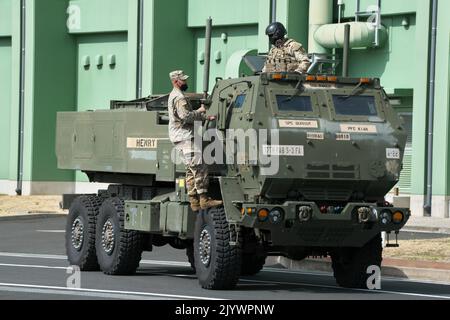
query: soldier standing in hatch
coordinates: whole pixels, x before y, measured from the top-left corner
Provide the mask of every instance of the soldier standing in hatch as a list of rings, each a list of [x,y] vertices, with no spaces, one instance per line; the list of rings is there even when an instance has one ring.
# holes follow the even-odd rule
[[[195,146],[194,141],[194,122],[207,120],[206,111],[203,105],[199,109],[194,111],[189,101],[183,93],[188,89],[187,80],[189,76],[185,75],[181,69],[170,73],[170,77],[173,87],[168,100],[169,118],[169,137],[171,141],[175,146],[177,150],[181,152],[183,160],[186,166],[186,184],[192,210],[197,211],[206,209],[222,205],[222,201],[214,200],[207,196],[209,182],[207,165],[202,162],[202,151]],[[213,120],[216,118],[212,116],[208,120]]]
[[[306,51],[301,44],[291,39],[285,38],[287,32],[283,24],[275,22],[269,25],[266,30],[266,34],[269,38],[272,47],[269,53],[264,67],[262,72],[291,72],[306,73],[311,64]]]

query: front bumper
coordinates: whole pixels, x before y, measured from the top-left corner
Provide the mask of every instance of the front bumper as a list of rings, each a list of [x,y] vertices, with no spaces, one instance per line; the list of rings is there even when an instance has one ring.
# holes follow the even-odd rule
[[[270,239],[273,246],[329,247],[361,247],[381,232],[397,232],[406,224],[411,214],[408,208],[379,207],[374,204],[362,203],[348,203],[338,214],[322,213],[315,202],[287,202],[282,205],[265,205],[243,204],[243,214],[242,219],[238,224],[245,227],[258,229],[270,233]],[[270,212],[277,211],[282,213],[278,220],[270,216],[265,220],[258,217],[258,212],[264,209]],[[393,222],[393,213],[401,213],[403,217],[400,221]]]

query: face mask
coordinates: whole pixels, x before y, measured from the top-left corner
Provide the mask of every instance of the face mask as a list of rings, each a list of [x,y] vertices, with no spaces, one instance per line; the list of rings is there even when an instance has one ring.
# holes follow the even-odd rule
[[[183,84],[182,86],[181,84],[180,90],[183,91],[183,92],[188,90],[188,85],[187,84]]]

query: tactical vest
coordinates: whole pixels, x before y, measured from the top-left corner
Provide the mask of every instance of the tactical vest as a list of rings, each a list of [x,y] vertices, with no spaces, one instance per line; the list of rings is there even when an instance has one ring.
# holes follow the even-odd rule
[[[290,53],[291,50],[290,45],[294,40],[288,40],[281,48],[275,47],[271,49],[267,58],[266,65],[266,72],[295,72],[299,66],[299,62]]]

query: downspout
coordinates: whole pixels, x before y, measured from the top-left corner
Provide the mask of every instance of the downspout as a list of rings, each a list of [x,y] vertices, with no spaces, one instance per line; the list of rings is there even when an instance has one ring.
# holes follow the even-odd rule
[[[337,4],[338,6],[338,22],[340,25],[342,18],[342,9],[344,5],[344,0],[338,0]]]
[[[144,25],[143,27],[144,21],[144,0],[138,0],[138,32],[137,65],[137,77],[136,98],[138,99],[142,97],[143,79],[143,43]]]
[[[427,183],[426,200],[424,208],[427,213],[431,215],[432,204],[433,164],[433,151],[434,119],[435,97],[435,85],[436,63],[437,32],[438,3],[438,0],[432,0],[432,16],[431,37],[430,54],[429,77],[429,93],[428,116],[428,126],[427,165]]]
[[[24,103],[25,99],[25,60],[26,38],[26,0],[20,0],[20,7],[21,8],[20,15],[20,66],[19,103],[19,126],[18,130],[19,134],[18,141],[18,160],[17,177],[17,181],[16,194],[21,196],[23,192],[23,164],[24,142],[24,113],[25,107]]]
[[[272,0],[271,5],[271,21],[272,23],[277,21],[276,13],[277,14],[276,8],[277,4],[277,0]]]
[[[314,0],[310,1],[309,14],[309,30],[308,53],[320,53],[324,54],[328,53],[328,50],[320,45],[315,39],[314,36],[318,28],[323,25],[333,23],[333,0]]]

